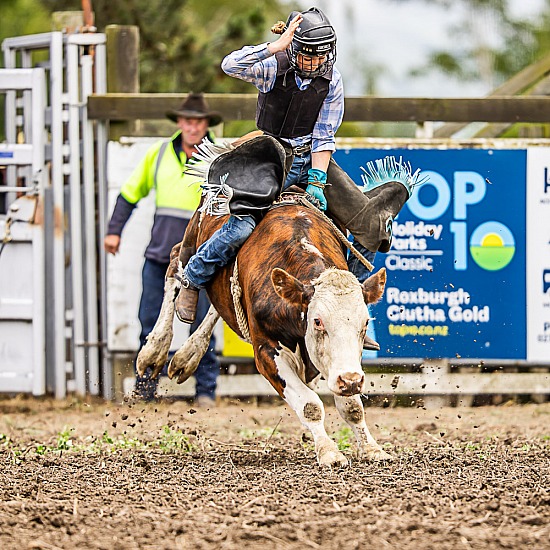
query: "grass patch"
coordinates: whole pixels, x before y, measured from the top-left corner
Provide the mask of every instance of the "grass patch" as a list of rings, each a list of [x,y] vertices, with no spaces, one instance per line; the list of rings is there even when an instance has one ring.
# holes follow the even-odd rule
[[[355,437],[351,428],[345,426],[333,434],[333,437],[337,444],[339,451],[345,451],[349,450],[352,446],[352,442],[354,441]]]
[[[161,433],[161,437],[152,443],[165,452],[169,453],[175,451],[193,452],[196,448],[191,442],[189,436],[185,434],[180,430],[174,430],[168,426],[163,426]]]
[[[185,434],[181,431],[173,429],[168,426],[163,426],[157,438],[150,440],[144,440],[126,435],[112,436],[106,431],[99,436],[89,436],[80,441],[75,436],[75,428],[65,427],[57,435],[53,443],[35,442],[31,443],[26,446],[20,446],[16,444],[5,434],[0,434],[0,447],[9,450],[16,459],[29,452],[42,456],[52,453],[81,452],[94,454],[107,453],[128,449],[159,449],[167,454],[178,451],[192,452],[197,449],[194,438]]]

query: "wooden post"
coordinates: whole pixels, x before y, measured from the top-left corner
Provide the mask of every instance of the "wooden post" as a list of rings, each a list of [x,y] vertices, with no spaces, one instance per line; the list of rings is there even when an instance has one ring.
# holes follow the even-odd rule
[[[131,25],[108,25],[105,30],[107,42],[106,46],[107,60],[107,91],[114,93],[139,93],[140,89],[139,82],[139,27]],[[134,135],[137,131],[137,121],[129,121],[125,122],[110,122],[109,140],[117,140],[123,135]]]

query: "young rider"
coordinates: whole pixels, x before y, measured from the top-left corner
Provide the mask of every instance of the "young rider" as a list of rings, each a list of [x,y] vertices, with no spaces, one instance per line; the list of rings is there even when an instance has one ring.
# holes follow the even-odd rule
[[[336,33],[326,16],[316,7],[303,12],[292,12],[285,24],[271,29],[281,35],[276,41],[255,46],[247,46],[228,55],[222,62],[222,69],[229,75],[251,83],[259,90],[256,119],[258,129],[281,140],[292,162],[284,186],[299,185],[318,200],[323,210],[328,209],[335,220],[348,229],[355,239],[355,246],[371,263],[376,251],[388,252],[391,240],[391,223],[411,193],[402,183],[387,182],[364,194],[331,157],[335,149],[335,134],[342,122],[344,111],[344,93],[341,75],[334,65],[336,57]],[[253,230],[256,222],[252,216],[232,217],[201,246],[185,267],[182,286],[178,300],[178,314],[183,321],[192,322],[199,288],[204,287],[213,276],[217,268],[226,265],[234,259],[240,247]],[[350,269],[362,283],[369,275],[367,268],[352,256],[349,263]]]

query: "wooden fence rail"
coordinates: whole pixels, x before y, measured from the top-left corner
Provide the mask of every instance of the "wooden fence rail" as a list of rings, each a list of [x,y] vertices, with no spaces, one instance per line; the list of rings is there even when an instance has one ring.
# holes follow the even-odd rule
[[[361,97],[346,97],[346,107],[344,121],[350,122],[403,121],[423,122],[427,121],[513,123],[517,122],[540,123],[550,122],[550,96],[495,96],[483,98],[403,98],[363,96]],[[137,94],[119,93],[110,93],[102,95],[91,95],[88,101],[88,118],[116,121],[123,121],[141,119],[163,119],[167,110],[178,108],[187,94],[141,93]],[[220,112],[226,121],[251,120],[255,119],[256,103],[256,94],[206,94],[207,101],[212,109]]]

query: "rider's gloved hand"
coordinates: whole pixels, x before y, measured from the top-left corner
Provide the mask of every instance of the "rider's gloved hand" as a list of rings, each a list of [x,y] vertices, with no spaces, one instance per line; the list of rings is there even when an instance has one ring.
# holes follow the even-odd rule
[[[307,193],[317,199],[320,203],[320,209],[324,211],[327,207],[327,202],[323,191],[326,185],[327,176],[326,172],[319,169],[312,168],[308,170],[308,185],[306,189]]]

